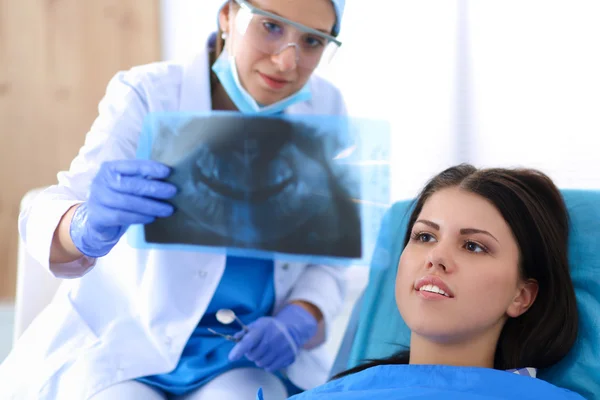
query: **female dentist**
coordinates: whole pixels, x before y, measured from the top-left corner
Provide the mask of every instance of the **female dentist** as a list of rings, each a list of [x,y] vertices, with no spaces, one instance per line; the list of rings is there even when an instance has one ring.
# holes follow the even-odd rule
[[[42,192],[20,215],[19,230],[30,254],[53,274],[65,280],[51,304],[32,322],[0,369],[0,399],[100,399],[141,398],[146,399],[255,398],[257,386],[272,387],[273,380],[289,389],[278,397],[325,383],[328,373],[324,347],[326,329],[342,307],[345,289],[344,268],[230,257],[205,253],[133,249],[122,236],[129,226],[168,216],[174,211],[166,201],[175,194],[176,188],[160,179],[167,178],[170,168],[155,162],[134,159],[144,117],[150,112],[177,111],[237,110],[247,113],[345,114],[345,106],[338,90],[312,73],[330,48],[341,44],[337,41],[345,0],[228,0],[218,14],[219,32],[211,36],[205,49],[188,63],[162,62],[137,67],[117,74],[109,84],[97,117],[69,171],[58,173],[58,183]],[[237,345],[207,330],[229,333],[226,326],[217,324],[216,311],[225,308],[234,310],[249,330]]]

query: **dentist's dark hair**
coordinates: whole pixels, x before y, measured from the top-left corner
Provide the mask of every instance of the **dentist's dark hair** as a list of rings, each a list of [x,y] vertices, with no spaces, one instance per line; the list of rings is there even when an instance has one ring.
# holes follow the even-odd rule
[[[224,32],[219,25],[216,34],[214,48],[214,54],[212,57],[211,64],[220,56],[225,47],[225,39],[223,39],[223,34]],[[224,7],[220,12],[230,12],[229,7],[234,7],[235,11],[240,7],[234,0],[229,0],[224,3]]]
[[[418,196],[409,220],[403,244],[406,248],[413,226],[426,202],[434,193],[447,188],[457,187],[464,191],[478,195],[492,203],[501,214],[511,229],[519,248],[519,269],[523,280],[536,279],[539,287],[537,296],[531,308],[517,318],[509,318],[502,329],[495,353],[494,368],[501,370],[530,367],[542,369],[554,365],[565,357],[576,341],[578,330],[578,315],[575,293],[569,270],[568,252],[569,217],[562,195],[550,178],[542,172],[531,169],[478,169],[466,163],[446,169],[430,180]],[[333,379],[361,371],[374,366],[409,363],[409,350],[404,350],[387,359],[373,360],[337,375]]]
[[[212,49],[209,55],[209,60],[211,67],[221,54],[225,48],[225,39],[223,39],[223,34],[224,32],[219,25],[217,31],[213,35],[215,37],[210,39],[215,41],[211,43]],[[211,90],[211,94],[214,94],[214,90],[218,85],[218,79],[215,73],[211,70],[210,74]],[[229,12],[229,7],[239,7],[236,2],[232,0],[228,0],[228,1],[224,3],[224,8],[219,12]]]

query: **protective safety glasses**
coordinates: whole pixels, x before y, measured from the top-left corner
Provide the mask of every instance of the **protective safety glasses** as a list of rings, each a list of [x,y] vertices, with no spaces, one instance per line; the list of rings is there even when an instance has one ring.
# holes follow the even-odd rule
[[[235,23],[237,31],[244,37],[245,44],[250,45],[260,51],[270,55],[278,55],[290,48],[295,52],[297,65],[304,68],[313,69],[323,63],[329,63],[342,43],[335,38],[335,37],[258,8],[244,0],[234,0],[240,7],[237,13]]]

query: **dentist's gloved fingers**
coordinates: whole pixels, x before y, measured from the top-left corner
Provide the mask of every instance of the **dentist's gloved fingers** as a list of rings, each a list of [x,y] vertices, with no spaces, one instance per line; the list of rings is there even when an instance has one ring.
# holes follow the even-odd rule
[[[249,332],[245,334],[241,341],[236,344],[230,352],[228,357],[230,361],[236,361],[240,359],[252,349],[259,343],[262,336],[262,330],[250,328]]]
[[[100,191],[91,201],[111,210],[106,211],[120,210],[155,217],[167,217],[171,215],[174,210],[173,206],[164,202],[128,194],[116,193],[112,191]]]
[[[93,224],[102,224],[103,227],[109,227],[126,226],[136,224],[148,224],[154,221],[154,217],[134,212],[112,209],[103,209],[102,211],[93,216],[89,215],[89,222]]]
[[[251,361],[255,362],[256,366],[260,368],[266,369],[267,368],[276,362],[278,358],[285,356],[281,352],[274,348],[268,351],[268,344],[263,347],[267,347],[267,351],[266,351],[257,358]],[[276,347],[278,344],[271,343],[272,346]]]
[[[251,349],[246,353],[246,358],[251,361],[257,363],[257,366],[259,363],[263,364],[265,359],[268,355],[273,353],[277,354],[280,344],[272,340],[274,338],[263,335],[259,343]],[[261,367],[263,365],[258,365]]]
[[[161,163],[152,160],[130,159],[128,160],[121,160],[105,162],[101,166],[101,172],[105,171],[114,175],[120,174],[127,176],[142,176],[154,179],[164,179],[168,177],[171,171],[169,167]]]
[[[262,368],[264,369],[268,372],[273,373],[289,366],[295,361],[295,357],[291,357],[289,356],[287,357],[283,357],[277,358],[271,363],[264,367]]]
[[[177,190],[173,184],[149,179],[139,176],[133,176],[115,175],[108,177],[104,177],[105,181],[103,184],[114,191],[119,193],[159,199],[168,199],[172,197],[176,194]]]
[[[236,339],[240,339],[245,335],[246,331],[242,330],[234,334],[234,338]]]

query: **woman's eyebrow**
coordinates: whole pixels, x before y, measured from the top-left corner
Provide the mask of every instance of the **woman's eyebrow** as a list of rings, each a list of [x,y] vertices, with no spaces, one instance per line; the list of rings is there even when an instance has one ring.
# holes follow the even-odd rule
[[[324,28],[318,28],[302,24],[298,23],[301,25],[306,26],[317,31],[321,32],[326,35],[330,35],[331,33],[331,29],[328,30]],[[256,7],[258,8],[269,13],[284,19],[289,20],[291,20],[289,18],[285,17],[278,13],[268,8],[262,8]]]
[[[414,222],[417,223],[421,223],[431,227],[436,230],[440,230],[440,226],[437,224],[431,221],[427,220],[418,220]]]
[[[464,228],[460,230],[460,234],[462,235],[477,234],[483,234],[487,235],[491,237],[499,243],[498,239],[493,236],[492,234],[487,231],[479,229],[473,228]],[[439,231],[441,227],[437,224],[431,221],[427,220],[418,220],[414,222],[416,223],[421,223],[426,225],[434,229]]]
[[[487,235],[491,237],[499,243],[498,239],[495,238],[492,234],[487,231],[473,228],[465,228],[460,230],[460,234],[463,235],[473,234],[477,234],[479,233]]]

